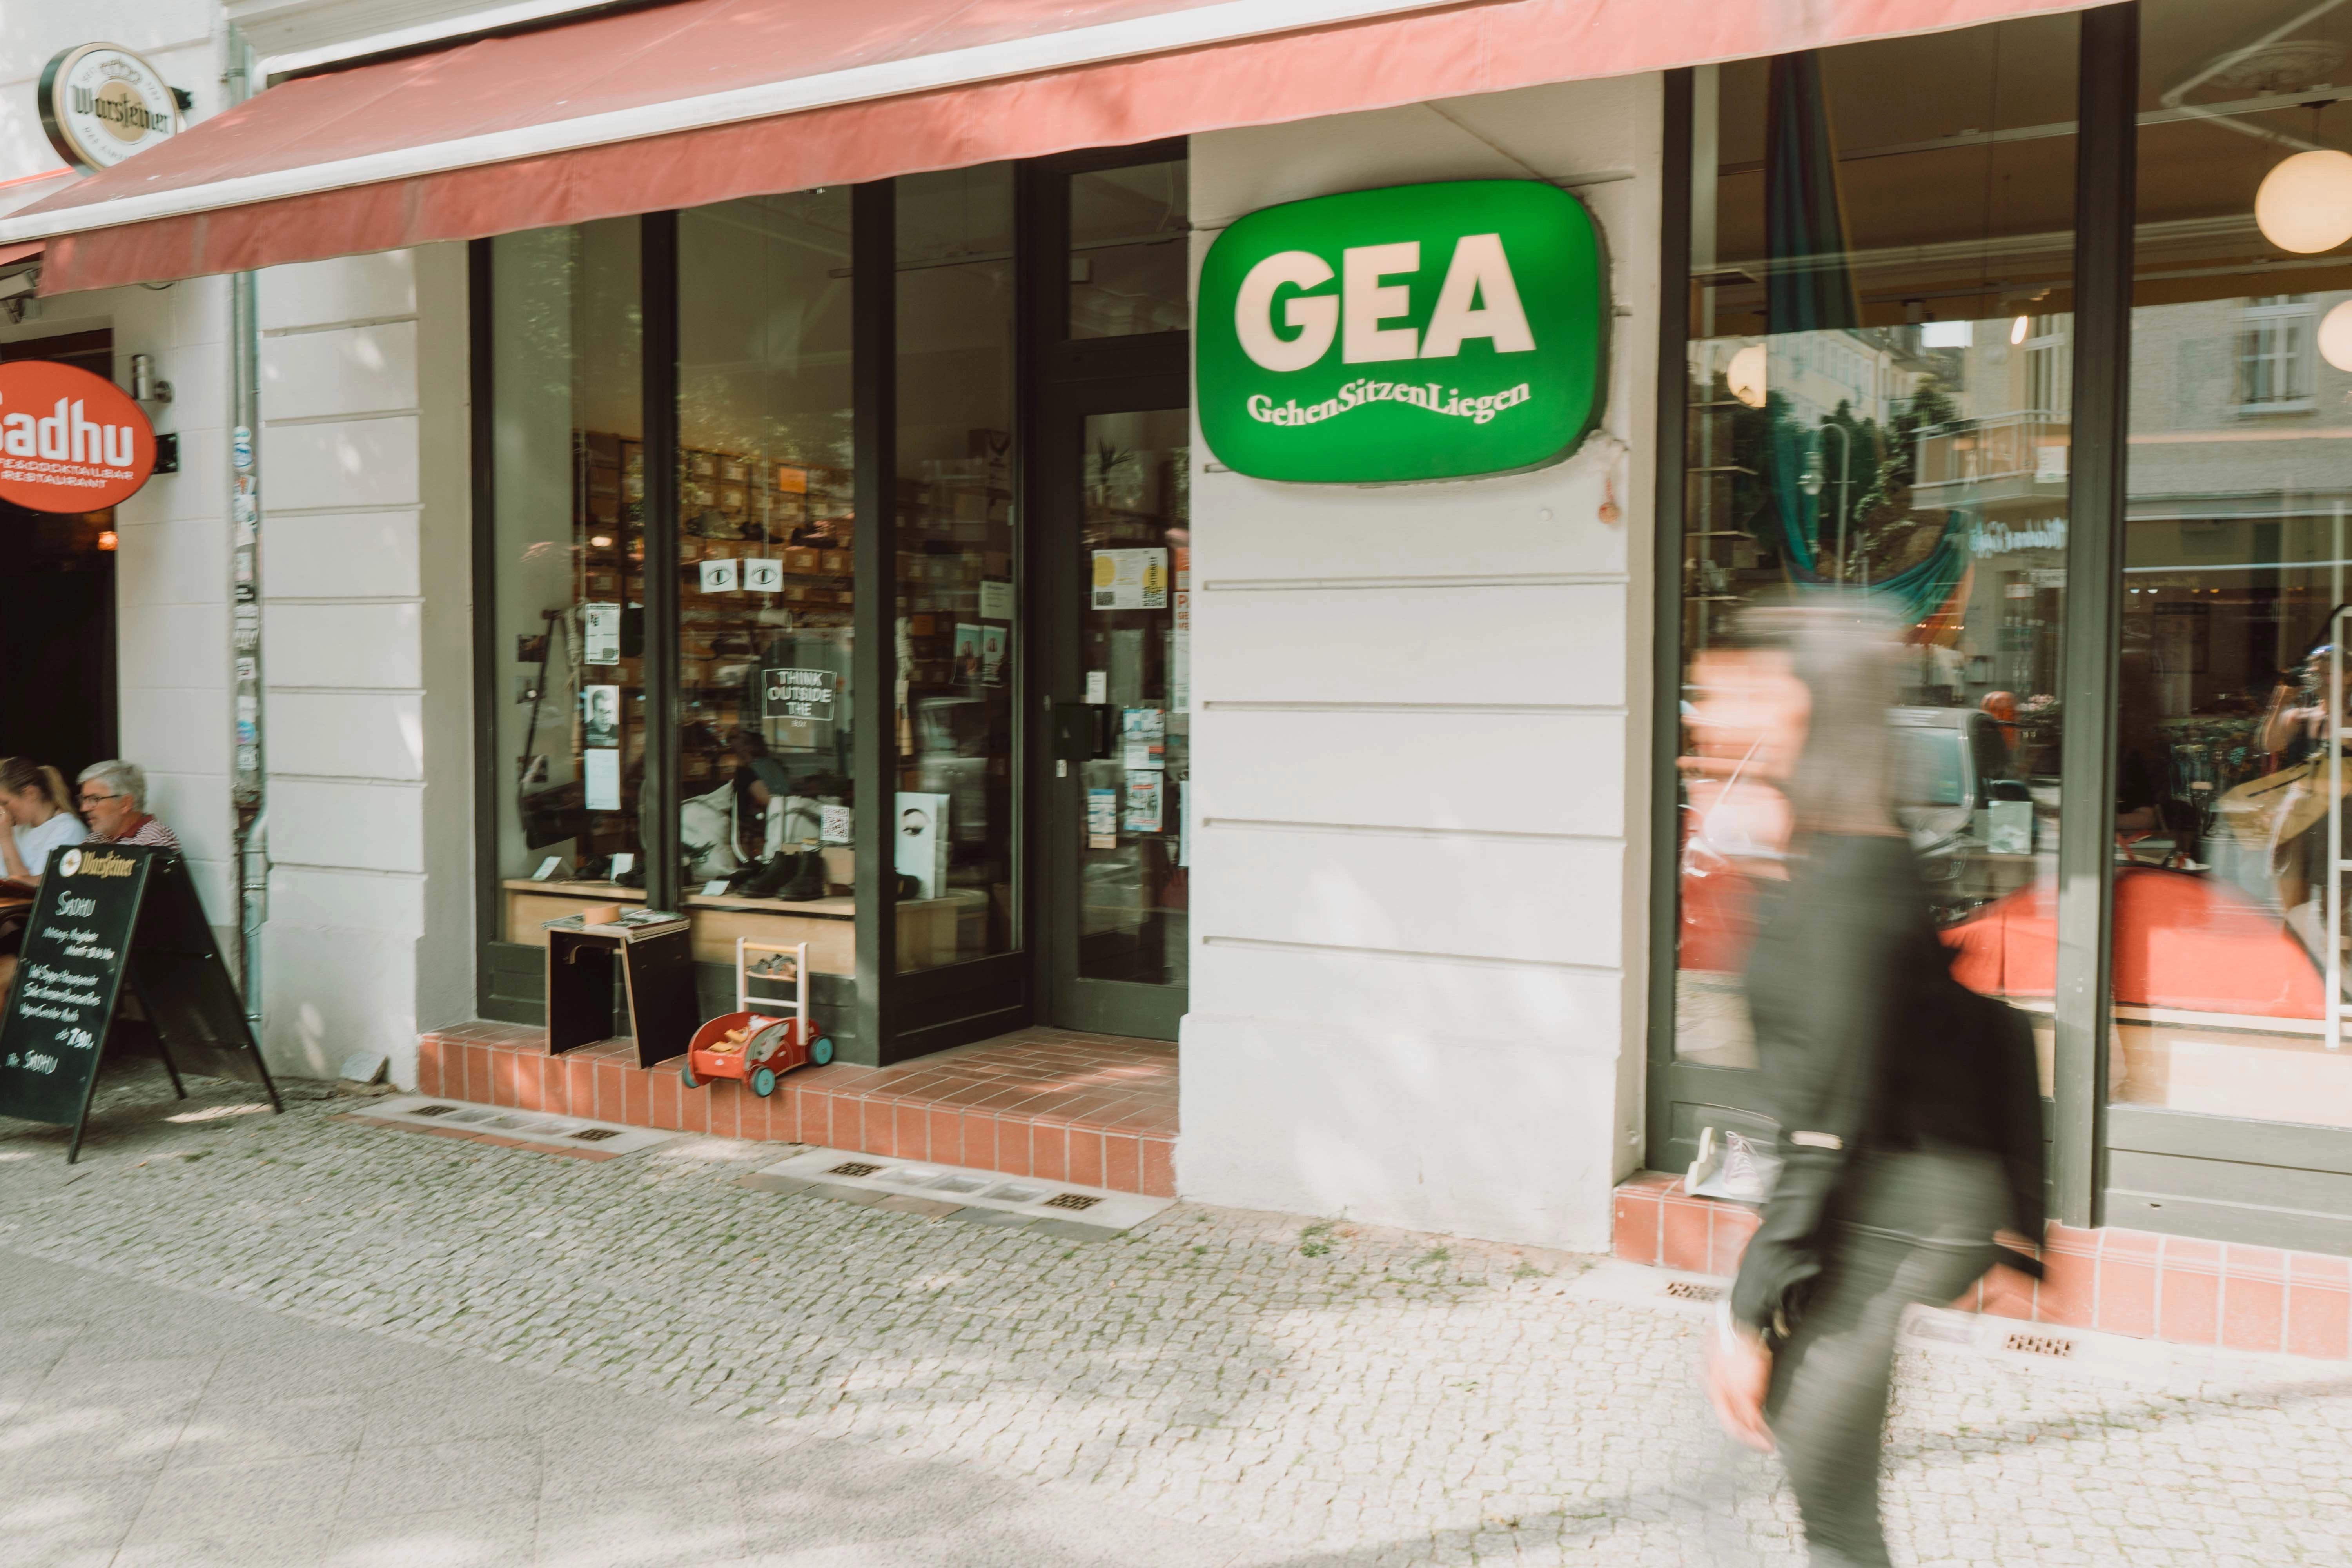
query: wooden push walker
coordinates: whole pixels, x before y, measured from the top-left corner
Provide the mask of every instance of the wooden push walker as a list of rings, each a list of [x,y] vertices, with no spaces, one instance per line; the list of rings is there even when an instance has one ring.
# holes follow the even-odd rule
[[[834,1059],[834,1044],[828,1036],[814,1034],[810,1016],[806,943],[782,945],[739,938],[736,942],[737,1011],[704,1023],[694,1034],[679,1070],[681,1084],[693,1089],[720,1078],[741,1079],[759,1097],[772,1096],[781,1074],[804,1065],[824,1066]],[[790,1016],[774,1016],[787,1003],[777,995],[753,996],[753,983],[772,986],[791,985]],[[751,954],[766,954],[755,966]]]

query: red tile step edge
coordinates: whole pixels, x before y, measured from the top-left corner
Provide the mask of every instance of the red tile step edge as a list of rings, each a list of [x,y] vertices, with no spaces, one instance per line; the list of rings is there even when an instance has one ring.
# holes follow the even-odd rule
[[[2041,1251],[2047,1275],[2041,1282],[2021,1281],[2014,1297],[1988,1300],[1980,1284],[1955,1306],[2023,1320],[2182,1343],[2327,1359],[2352,1359],[2352,1259],[2120,1229],[2078,1230],[2053,1224]],[[1643,1172],[1615,1189],[1612,1252],[1622,1259],[1692,1273],[1728,1278],[1759,1220],[1746,1205],[1689,1194],[1677,1175]]]
[[[419,1037],[419,1093],[637,1126],[753,1140],[803,1143],[1161,1197],[1174,1197],[1173,1137],[1071,1119],[992,1113],[859,1089],[874,1070],[841,1063],[796,1070],[765,1100],[731,1079],[690,1090],[681,1086],[676,1063],[639,1068],[632,1041],[606,1041],[553,1057],[545,1054],[545,1031],[522,1026],[477,1022],[426,1033]]]

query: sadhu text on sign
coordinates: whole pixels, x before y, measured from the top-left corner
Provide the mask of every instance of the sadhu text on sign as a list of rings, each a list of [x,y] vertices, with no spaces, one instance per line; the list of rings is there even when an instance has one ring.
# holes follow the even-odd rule
[[[136,403],[110,383],[88,372],[51,362],[26,361],[0,364],[0,498],[33,510],[78,514],[113,506],[137,491],[153,470],[156,445],[151,425]]]

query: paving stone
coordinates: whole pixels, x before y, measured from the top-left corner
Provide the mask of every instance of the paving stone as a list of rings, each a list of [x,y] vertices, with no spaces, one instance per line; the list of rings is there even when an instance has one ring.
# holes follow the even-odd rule
[[[155,1331],[46,1300],[0,1272],[0,1557],[34,1563],[493,1562],[563,1561],[1111,1563],[1150,1533],[1126,1522],[1097,1542],[1077,1526],[1087,1509],[1167,1531],[1150,1561],[1360,1568],[1432,1563],[1799,1563],[1802,1535],[1776,1465],[1733,1450],[1713,1432],[1694,1380],[1707,1315],[1591,1258],[1286,1216],[1179,1205],[1129,1232],[969,1209],[940,1216],[834,1184],[743,1189],[775,1148],[688,1136],[620,1162],[583,1163],[335,1121],[333,1101],[175,1125],[153,1087],[106,1085],[83,1165],[67,1173],[52,1130],[1,1124],[0,1177],[0,1251],[240,1309],[236,1338],[199,1312],[146,1311]],[[2142,1346],[2085,1335],[2064,1363],[1946,1342],[1906,1343],[1887,1447],[1886,1506],[1903,1562],[2345,1563],[2352,1531],[2352,1368]],[[314,1504],[328,1531],[238,1537],[236,1510],[207,1511],[171,1540],[131,1535],[148,1499],[207,1470],[289,1478],[349,1464],[343,1495]],[[194,1108],[235,1106],[249,1090],[199,1083]],[[1003,1500],[1054,1496],[1030,1515]]]

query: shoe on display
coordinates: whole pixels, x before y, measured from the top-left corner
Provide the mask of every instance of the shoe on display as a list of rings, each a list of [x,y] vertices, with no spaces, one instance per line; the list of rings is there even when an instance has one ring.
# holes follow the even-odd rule
[[[822,853],[811,851],[793,857],[799,863],[795,873],[778,896],[789,901],[813,901],[825,897],[826,887]],[[779,861],[788,858],[779,855]]]

